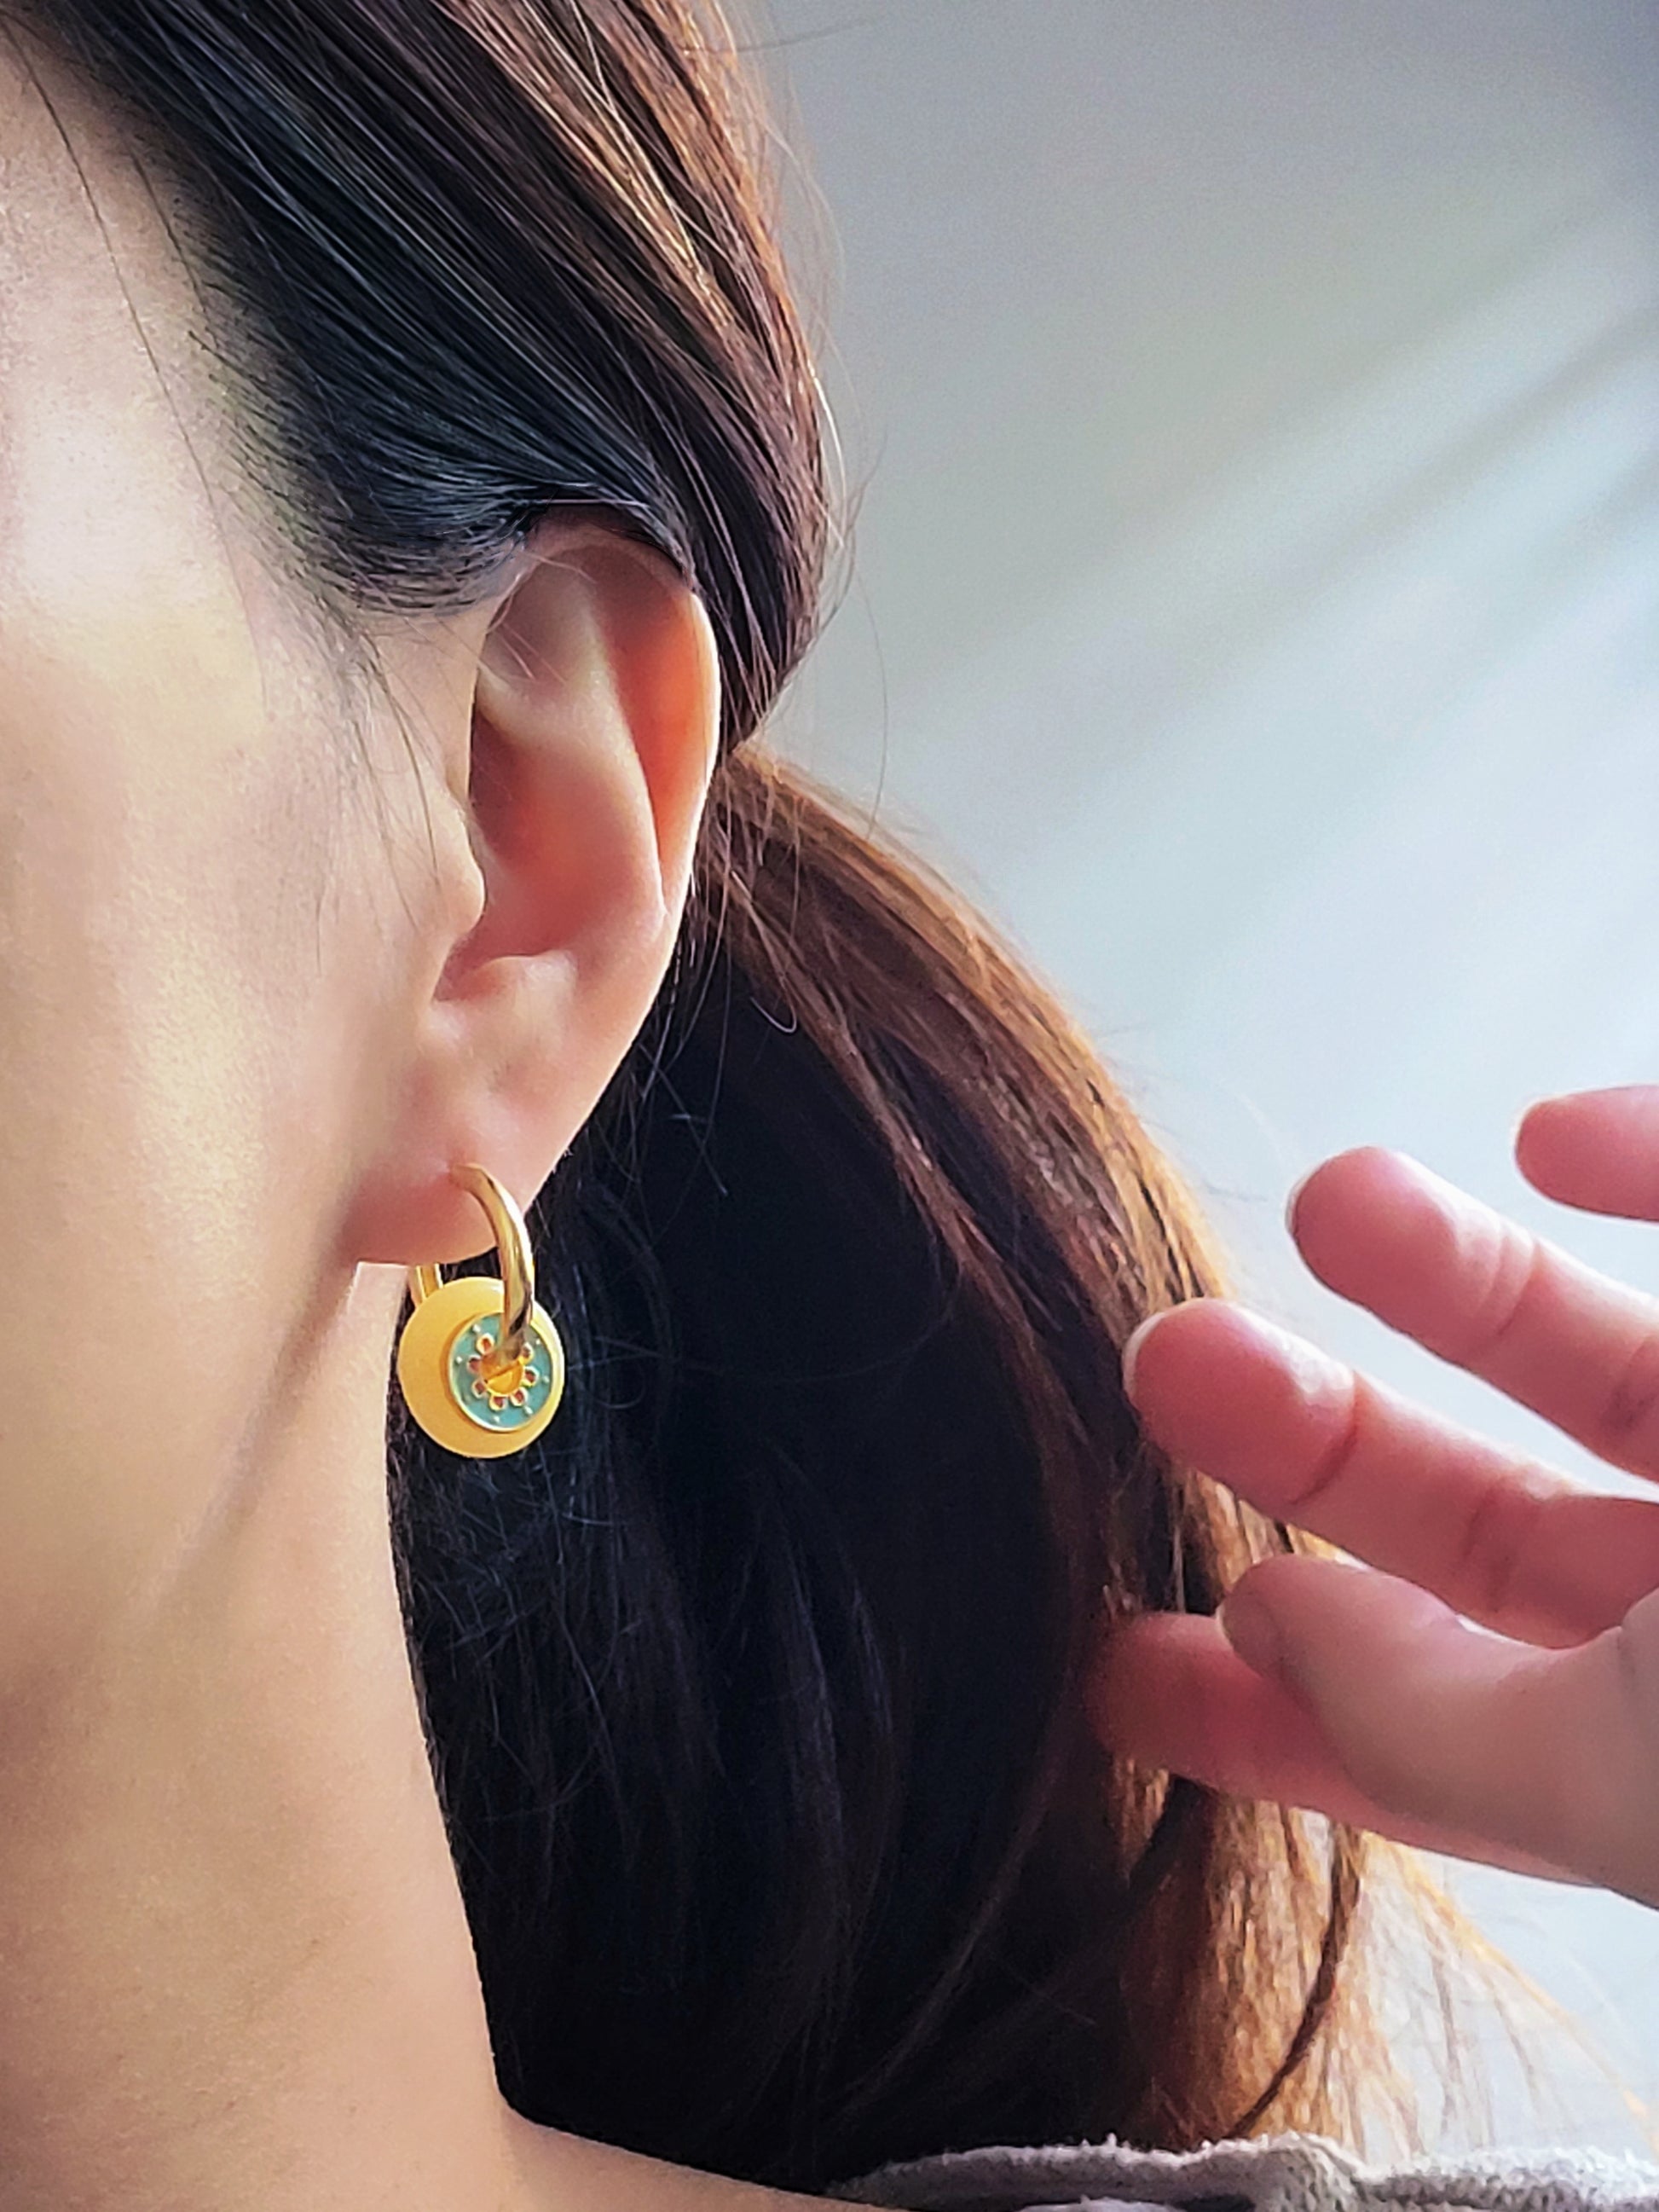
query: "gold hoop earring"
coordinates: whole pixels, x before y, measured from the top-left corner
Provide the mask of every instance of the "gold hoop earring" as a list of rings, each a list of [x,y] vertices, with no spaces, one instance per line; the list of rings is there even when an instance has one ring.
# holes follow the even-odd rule
[[[488,1170],[471,1162],[453,1170],[453,1179],[476,1195],[489,1218],[501,1272],[498,1279],[477,1274],[445,1279],[437,1264],[410,1268],[408,1282],[415,1304],[397,1348],[397,1376],[412,1416],[428,1437],[458,1455],[494,1457],[523,1449],[545,1430],[562,1398],[566,1376],[564,1351],[555,1325],[534,1298],[534,1255],[523,1215],[513,1198]]]

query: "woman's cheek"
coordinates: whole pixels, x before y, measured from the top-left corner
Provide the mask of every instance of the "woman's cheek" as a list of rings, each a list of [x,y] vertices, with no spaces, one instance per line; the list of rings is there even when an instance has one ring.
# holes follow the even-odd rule
[[[20,650],[0,621],[0,1680],[41,1636],[64,1637],[107,1615],[112,1593],[137,1597],[189,1539],[253,1425],[284,1350],[284,1320],[302,1305],[327,1206],[328,1131],[295,1110],[314,1081],[320,886],[272,868],[270,854],[328,850],[320,830],[308,848],[272,816],[312,802],[294,789],[301,765],[270,726],[248,727],[242,686],[215,683],[211,642],[177,619],[162,628],[172,666],[196,672],[171,694],[136,683],[123,698],[84,658]]]

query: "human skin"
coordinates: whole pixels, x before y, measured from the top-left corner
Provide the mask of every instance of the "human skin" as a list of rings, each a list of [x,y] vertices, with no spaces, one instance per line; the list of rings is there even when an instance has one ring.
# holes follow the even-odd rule
[[[1448,1424],[1227,1300],[1198,1300],[1146,1323],[1125,1350],[1130,1394],[1160,1443],[1265,1510],[1337,1546],[1351,1558],[1278,1558],[1250,1570],[1229,1594],[1218,1620],[1149,1616],[1105,1646],[1099,1681],[1098,1725],[1120,1747],[1232,1793],[1298,1803],[1419,1845],[1601,1887],[1659,1907],[1659,1498],[1598,1495],[1542,1462]],[[1292,1194],[1289,1225],[1302,1256],[1326,1285],[1534,1411],[1613,1466],[1659,1483],[1659,1300],[1605,1278],[1400,1155],[1367,1146],[1325,1162]],[[1546,1195],[1588,1211],[1659,1222],[1659,1087],[1635,1085],[1539,1102],[1521,1120],[1516,1143],[1521,1172]]]
[[[530,2128],[498,2097],[475,1965],[414,1701],[386,1525],[384,1408],[408,1267],[486,1250],[488,1229],[448,1168],[479,1160],[526,1206],[591,1110],[650,1006],[672,951],[718,729],[720,681],[706,613],[662,562],[576,514],[550,524],[463,611],[376,623],[388,691],[367,690],[283,560],[237,465],[200,346],[201,309],[158,207],[99,107],[35,51],[0,44],[0,1205],[8,1264],[0,1276],[0,2212],[709,2212],[789,2201]],[[1243,1665],[1208,1622],[1149,1622],[1121,1650],[1109,1719],[1123,1742],[1194,1760],[1235,1709],[1266,1724],[1279,1759],[1228,1785],[1300,1788],[1291,1753],[1336,1756],[1300,1704]],[[1213,1384],[1226,1352],[1212,1310],[1143,1347],[1135,1384],[1154,1427],[1179,1426],[1166,1382],[1189,1353]]]

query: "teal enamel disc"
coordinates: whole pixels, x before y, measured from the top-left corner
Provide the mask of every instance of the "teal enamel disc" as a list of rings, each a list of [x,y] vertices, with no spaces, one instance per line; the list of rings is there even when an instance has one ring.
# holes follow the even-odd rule
[[[552,1394],[556,1362],[533,1322],[527,1331],[524,1351],[515,1370],[489,1379],[481,1340],[493,1346],[502,1326],[499,1313],[479,1317],[462,1328],[451,1348],[448,1366],[449,1387],[457,1404],[477,1426],[496,1433],[509,1432],[529,1425],[545,1407]]]

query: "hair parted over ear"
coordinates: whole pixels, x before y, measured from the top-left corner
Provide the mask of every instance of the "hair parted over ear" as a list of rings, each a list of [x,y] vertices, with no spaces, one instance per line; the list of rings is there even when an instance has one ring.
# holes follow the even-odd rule
[[[763,179],[750,158],[737,58],[715,6],[571,5],[571,0],[273,0],[252,9],[229,0],[30,0],[10,11],[69,51],[196,191],[204,303],[246,414],[251,461],[312,567],[347,605],[420,605],[467,592],[550,507],[595,506],[666,554],[708,603],[727,679],[726,744],[755,730],[813,633],[829,524],[817,378],[786,288]]]
[[[1272,2124],[1356,2132],[1382,2063],[1350,1952],[1364,1848],[1357,1837],[1128,1768],[1090,1740],[1084,1686],[1101,1621],[1146,1606],[1210,1611],[1243,1562],[1291,1540],[1151,1448],[1121,1390],[1120,1347],[1144,1316],[1222,1280],[1195,1212],[1078,1026],[955,894],[752,740],[814,631],[832,525],[817,386],[781,260],[768,144],[728,25],[706,0],[34,0],[19,14],[102,86],[163,190],[183,185],[190,246],[248,463],[319,599],[343,617],[465,600],[558,508],[591,507],[671,562],[706,606],[722,684],[721,743],[675,962],[644,1030],[530,1214],[539,1266],[571,1357],[567,1406],[535,1449],[505,1462],[430,1456],[392,1399],[398,1566],[434,1765],[473,1931],[503,2090],[526,2116],[666,2157],[818,2192],[879,2163],[960,2145],[1119,2136],[1176,2148]]]

